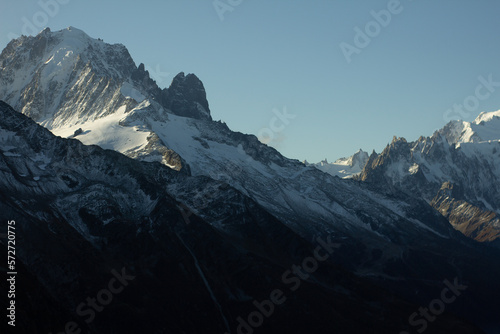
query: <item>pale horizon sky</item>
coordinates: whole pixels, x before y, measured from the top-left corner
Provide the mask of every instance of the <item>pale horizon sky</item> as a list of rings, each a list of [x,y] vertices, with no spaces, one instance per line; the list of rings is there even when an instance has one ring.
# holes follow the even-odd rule
[[[379,153],[395,135],[414,141],[421,135],[428,136],[452,119],[473,120],[480,112],[500,110],[500,19],[500,3],[493,0],[471,1],[442,0],[338,1],[317,0],[292,2],[283,0],[269,2],[240,0],[169,1],[23,0],[12,1],[0,0],[0,49],[4,48],[13,36],[36,33],[49,26],[54,31],[73,26],[84,31],[93,38],[101,38],[108,43],[120,43],[126,46],[137,65],[143,62],[160,87],[167,87],[178,72],[195,73],[204,83],[213,119],[225,121],[232,130],[259,135],[274,129],[271,144],[287,157],[314,162],[327,158],[329,162],[352,154],[360,148],[370,153],[374,149]],[[276,115],[285,111],[294,116],[281,123]]]

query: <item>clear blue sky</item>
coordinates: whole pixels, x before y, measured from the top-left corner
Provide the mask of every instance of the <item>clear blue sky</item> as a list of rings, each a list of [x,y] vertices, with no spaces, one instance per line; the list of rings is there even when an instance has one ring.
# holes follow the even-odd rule
[[[414,140],[443,126],[450,117],[471,120],[480,112],[500,109],[500,87],[481,88],[480,99],[474,97],[479,75],[500,83],[500,2],[495,0],[469,1],[447,0],[401,0],[398,7],[391,1],[363,1],[219,0],[231,9],[219,15],[212,0],[131,1],[61,0],[56,11],[53,5],[44,10],[40,3],[53,4],[55,0],[0,0],[0,48],[3,49],[13,34],[20,35],[29,21],[39,30],[48,25],[53,31],[73,26],[109,43],[121,43],[127,46],[137,65],[144,62],[161,87],[168,86],[174,75],[181,71],[194,73],[204,82],[214,120],[224,120],[233,130],[256,134],[274,124],[274,140],[270,143],[288,157],[318,161],[326,157],[330,161],[353,154],[357,149],[381,151],[394,135]],[[367,47],[358,39],[358,53],[353,53],[349,64],[340,46],[343,42],[355,46],[355,27],[365,30],[367,23],[373,37]],[[389,24],[373,24],[372,10],[378,12],[389,7],[393,10]],[[273,120],[275,109],[281,111],[297,116],[284,126]],[[444,113],[455,104],[463,104],[465,99],[472,111]]]

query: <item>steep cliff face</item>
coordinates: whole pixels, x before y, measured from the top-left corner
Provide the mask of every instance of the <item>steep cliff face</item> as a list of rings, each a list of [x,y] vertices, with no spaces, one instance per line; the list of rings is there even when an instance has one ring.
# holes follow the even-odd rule
[[[211,120],[209,107],[204,88],[202,82],[193,74],[189,74],[186,76],[182,72],[175,76],[169,89],[165,91],[163,98],[165,102],[165,107],[180,116],[210,120]]]
[[[462,191],[456,189],[457,187],[449,182],[445,182],[436,196],[430,204],[439,211],[442,215],[446,217],[454,227],[465,235],[481,242],[492,242],[500,237],[500,218],[497,212],[487,210],[471,204],[466,201],[460,199],[464,197]]]

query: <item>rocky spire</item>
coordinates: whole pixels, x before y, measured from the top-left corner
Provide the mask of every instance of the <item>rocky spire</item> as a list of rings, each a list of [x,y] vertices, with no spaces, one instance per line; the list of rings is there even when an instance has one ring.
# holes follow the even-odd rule
[[[184,72],[181,72],[175,76],[169,88],[163,91],[163,105],[176,115],[194,118],[211,120],[210,110],[206,97],[206,93],[202,82],[196,75],[192,74],[185,75]]]

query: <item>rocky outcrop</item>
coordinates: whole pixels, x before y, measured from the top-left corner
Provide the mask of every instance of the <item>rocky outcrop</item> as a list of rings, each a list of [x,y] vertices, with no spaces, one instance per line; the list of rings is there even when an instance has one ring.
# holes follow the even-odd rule
[[[368,153],[360,149],[353,155],[347,158],[341,158],[332,163],[328,163],[327,159],[320,162],[311,164],[306,161],[303,162],[307,166],[313,166],[317,168],[322,171],[334,176],[338,176],[342,178],[352,178],[358,175],[362,170],[366,164],[369,159]]]
[[[188,74],[187,76],[182,72],[175,76],[169,88],[162,92],[162,96],[163,106],[168,109],[176,115],[198,119],[211,120],[210,111],[204,87],[201,81],[193,74]]]
[[[479,242],[492,242],[496,240],[500,237],[500,217],[496,212],[490,211],[471,204],[464,200],[460,199],[464,197],[462,192],[455,186],[449,182],[445,182],[436,196],[431,202],[430,205],[440,212],[443,216],[447,218],[454,228],[461,232],[465,235]]]

